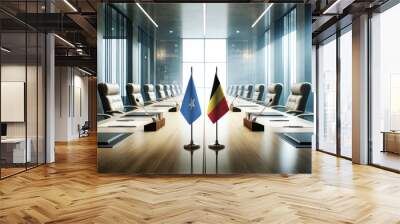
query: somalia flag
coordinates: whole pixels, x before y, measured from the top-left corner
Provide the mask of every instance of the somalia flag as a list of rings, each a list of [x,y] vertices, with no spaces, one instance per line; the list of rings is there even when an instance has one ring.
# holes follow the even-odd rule
[[[196,91],[196,88],[193,80],[192,73],[189,80],[189,81],[187,85],[180,111],[188,123],[191,124],[201,116],[201,110],[200,105]]]

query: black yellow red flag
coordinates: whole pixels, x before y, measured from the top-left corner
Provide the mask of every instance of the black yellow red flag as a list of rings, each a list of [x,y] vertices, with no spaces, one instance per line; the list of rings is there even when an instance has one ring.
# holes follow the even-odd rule
[[[224,95],[224,93],[221,85],[218,78],[218,77],[216,72],[215,76],[211,94],[209,103],[208,104],[208,108],[207,112],[208,116],[213,123],[217,122],[220,118],[224,116],[229,110],[228,104]]]

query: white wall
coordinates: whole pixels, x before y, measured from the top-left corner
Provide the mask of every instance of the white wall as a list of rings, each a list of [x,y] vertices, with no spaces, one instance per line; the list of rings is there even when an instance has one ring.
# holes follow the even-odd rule
[[[88,119],[88,78],[81,72],[78,69],[70,67],[56,67],[56,80],[55,87],[56,85],[55,98],[55,122],[56,128],[55,137],[55,141],[68,141],[79,138],[78,125],[83,125]]]

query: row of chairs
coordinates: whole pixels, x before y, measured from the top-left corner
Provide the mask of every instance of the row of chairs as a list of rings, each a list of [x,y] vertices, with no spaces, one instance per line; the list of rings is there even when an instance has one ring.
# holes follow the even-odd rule
[[[144,90],[145,98],[143,98],[141,90],[140,85],[132,83],[128,83],[126,86],[127,97],[130,105],[124,105],[120,91],[120,88],[118,84],[102,83],[98,83],[98,90],[99,94],[102,104],[103,108],[103,112],[107,115],[112,116],[116,114],[120,114],[135,109],[139,107],[164,100],[181,95],[182,94],[182,90],[179,85],[167,85],[157,84],[156,87],[157,91],[155,93],[153,84],[144,84]]]
[[[265,90],[265,86],[262,84],[256,84],[253,92],[253,85],[250,84],[246,85],[233,85],[229,86],[227,91],[229,96],[238,97],[264,105],[282,111],[292,114],[298,115],[304,113],[307,103],[311,89],[311,84],[306,82],[301,83],[297,83],[292,86],[290,95],[289,95],[285,106],[279,105],[280,99],[282,94],[283,86],[281,83],[275,83],[268,86],[267,90],[267,94],[264,98]]]

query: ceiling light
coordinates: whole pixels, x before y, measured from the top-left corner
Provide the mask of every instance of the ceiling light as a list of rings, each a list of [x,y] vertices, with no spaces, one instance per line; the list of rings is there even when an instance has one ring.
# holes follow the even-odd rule
[[[64,0],[64,3],[68,5],[74,12],[78,12],[78,11],[68,0]]]
[[[1,47],[1,49],[0,47],[1,51],[3,51],[7,53],[10,53],[12,51],[4,47]]]
[[[66,44],[73,48],[75,48],[75,45],[74,45],[70,42],[60,36],[56,34],[53,35],[58,38],[58,39],[62,41]]]
[[[203,3],[203,35],[205,38],[206,34],[206,3]]]
[[[337,5],[341,0],[336,0],[336,1],[325,10],[324,10],[323,14],[328,14],[328,10],[329,11]]]
[[[169,30],[169,33],[172,34],[173,34],[173,30]]]
[[[263,12],[256,20],[251,26],[251,28],[254,28],[255,26],[261,19],[270,9],[273,5],[273,3],[271,3]]]
[[[236,34],[239,34],[240,32],[240,30],[236,30]]]
[[[88,76],[93,75],[91,73],[85,70],[78,67],[78,70],[85,74],[90,75]]]
[[[150,16],[142,7],[139,3],[136,3],[136,4],[140,10],[144,13],[149,20],[158,28],[158,25]]]

